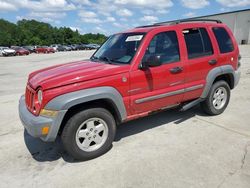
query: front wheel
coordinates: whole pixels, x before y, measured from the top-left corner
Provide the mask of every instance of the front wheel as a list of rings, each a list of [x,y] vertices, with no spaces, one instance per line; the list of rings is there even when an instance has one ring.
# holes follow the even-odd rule
[[[205,101],[204,100],[201,104],[202,109],[208,114],[211,115],[218,115],[224,112],[229,102],[230,98],[230,88],[226,81],[219,81],[215,83],[214,83]]]
[[[116,124],[114,119],[111,113],[105,109],[101,108],[92,108],[80,112],[71,117],[67,122],[64,128],[61,136],[64,147],[67,152],[76,159],[81,160],[88,160],[99,156],[107,152],[111,147],[115,136],[116,130]]]

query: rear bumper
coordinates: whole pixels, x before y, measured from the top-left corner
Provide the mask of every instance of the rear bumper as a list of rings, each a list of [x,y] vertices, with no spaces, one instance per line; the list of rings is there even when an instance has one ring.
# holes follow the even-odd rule
[[[66,110],[59,111],[57,116],[53,118],[40,116],[36,116],[34,115],[30,112],[28,110],[26,107],[25,101],[25,97],[23,96],[22,96],[19,101],[19,116],[21,121],[23,125],[27,131],[31,136],[41,138],[43,141],[50,142],[55,140],[57,136],[61,123],[66,112]],[[42,128],[45,126],[49,127],[49,132],[47,135],[43,135],[42,132]]]
[[[234,78],[234,86],[235,88],[238,84],[241,76],[241,71],[239,67],[238,70],[235,71]]]

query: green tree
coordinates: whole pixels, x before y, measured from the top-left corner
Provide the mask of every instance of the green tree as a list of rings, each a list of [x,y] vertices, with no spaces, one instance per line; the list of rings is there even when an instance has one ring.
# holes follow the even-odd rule
[[[90,33],[82,35],[77,31],[74,31],[67,27],[59,27],[61,28],[53,27],[47,23],[41,22],[34,20],[28,20],[24,19],[17,22],[17,24],[14,24],[0,18],[0,45],[8,46],[15,45],[40,45],[63,44],[68,44],[91,43],[95,43],[100,44],[105,41],[107,37],[102,34],[94,34]]]

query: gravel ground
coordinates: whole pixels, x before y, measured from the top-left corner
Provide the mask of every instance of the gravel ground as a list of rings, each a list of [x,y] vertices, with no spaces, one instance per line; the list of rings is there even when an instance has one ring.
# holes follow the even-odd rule
[[[104,155],[94,160],[83,162],[76,162],[66,154],[61,147],[59,138],[55,143],[45,143],[28,135],[21,124],[18,115],[18,101],[25,88],[28,74],[32,71],[49,66],[88,58],[94,51],[81,51],[39,55],[35,54],[21,57],[0,57],[0,152],[0,187],[109,187],[141,187],[145,188],[160,187],[191,187],[195,188],[206,187],[216,187],[233,188],[250,187],[250,123],[249,119],[250,113],[250,46],[241,46],[242,62],[242,75],[239,86],[232,91],[231,100],[227,109],[223,114],[215,117],[210,117],[201,112],[199,106],[186,112],[180,112],[172,110],[129,122],[119,126],[116,139],[111,150]]]

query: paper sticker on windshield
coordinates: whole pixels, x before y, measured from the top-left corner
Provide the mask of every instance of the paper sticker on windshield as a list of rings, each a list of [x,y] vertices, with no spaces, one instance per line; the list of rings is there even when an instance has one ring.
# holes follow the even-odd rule
[[[127,37],[126,42],[136,41],[140,41],[143,37],[143,35],[133,35],[135,36],[131,36]]]

